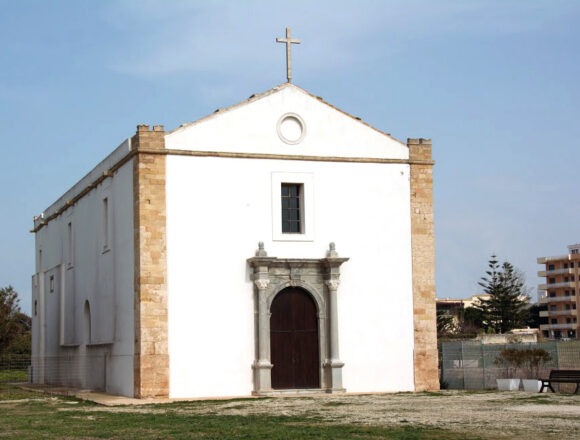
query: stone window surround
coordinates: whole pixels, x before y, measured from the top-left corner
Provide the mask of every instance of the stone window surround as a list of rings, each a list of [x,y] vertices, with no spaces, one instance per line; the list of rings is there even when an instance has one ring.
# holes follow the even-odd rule
[[[339,357],[337,296],[341,264],[349,260],[348,258],[339,258],[333,242],[325,259],[282,259],[268,256],[261,241],[255,256],[247,260],[253,270],[252,278],[256,287],[255,306],[255,317],[256,339],[255,360],[252,366],[254,373],[254,389],[251,394],[260,396],[309,391],[311,390],[274,390],[271,386],[271,371],[272,367],[270,353],[270,307],[277,294],[288,287],[300,287],[311,295],[317,308],[320,366],[320,389],[312,390],[317,392],[324,391],[329,393],[344,392],[342,384],[342,368],[344,364]]]

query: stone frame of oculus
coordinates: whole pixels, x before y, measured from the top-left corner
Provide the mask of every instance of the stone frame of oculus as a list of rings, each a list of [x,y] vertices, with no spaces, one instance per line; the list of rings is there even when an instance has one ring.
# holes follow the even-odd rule
[[[300,144],[306,135],[306,125],[303,119],[297,113],[286,113],[280,117],[277,123],[277,132],[280,139],[287,144],[292,145]]]

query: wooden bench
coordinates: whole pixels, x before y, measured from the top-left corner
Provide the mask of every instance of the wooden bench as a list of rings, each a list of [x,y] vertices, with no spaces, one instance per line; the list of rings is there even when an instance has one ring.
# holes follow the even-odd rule
[[[542,385],[539,391],[540,393],[547,387],[553,392],[555,392],[551,384],[554,383],[576,383],[576,388],[574,394],[578,392],[580,388],[580,370],[563,370],[553,369],[550,373],[549,378],[547,379],[538,378],[538,380],[542,381]]]

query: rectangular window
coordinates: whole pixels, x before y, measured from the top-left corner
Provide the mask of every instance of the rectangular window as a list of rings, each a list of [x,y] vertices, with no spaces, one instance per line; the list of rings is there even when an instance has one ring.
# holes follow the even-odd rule
[[[313,241],[314,237],[314,173],[272,172],[271,177],[272,237],[273,241]]]
[[[550,271],[555,269],[555,268],[554,264],[550,264],[548,267],[549,272]]]
[[[67,265],[72,268],[73,262],[73,239],[72,222],[69,222],[67,226]]]
[[[551,324],[557,324],[557,320],[558,319],[555,318],[551,319]]]
[[[303,184],[287,183],[281,183],[281,206],[282,228],[282,233],[296,233],[300,234],[303,230],[302,221],[303,201],[302,203],[303,188]]]
[[[555,278],[550,278],[549,280],[549,284],[554,284],[555,282]]]
[[[568,268],[568,263],[564,263],[563,268],[566,269]]]
[[[103,198],[103,216],[102,220],[103,224],[102,228],[103,242],[103,251],[109,250],[109,209],[108,198]]]
[[[51,275],[49,279],[49,287],[50,293],[53,293],[54,291],[54,275]]]

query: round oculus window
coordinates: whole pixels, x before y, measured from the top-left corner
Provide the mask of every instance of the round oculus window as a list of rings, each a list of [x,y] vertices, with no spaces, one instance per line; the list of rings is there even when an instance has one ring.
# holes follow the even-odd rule
[[[278,135],[283,142],[292,145],[300,143],[303,140],[306,133],[306,127],[302,118],[298,115],[294,113],[287,113],[278,119],[277,128]]]

